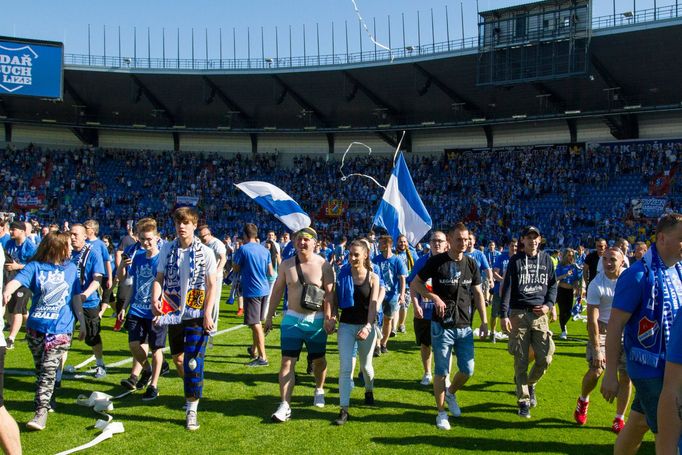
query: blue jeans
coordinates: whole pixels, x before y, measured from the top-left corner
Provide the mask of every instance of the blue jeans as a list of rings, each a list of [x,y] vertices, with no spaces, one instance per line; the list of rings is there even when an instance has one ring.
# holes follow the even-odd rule
[[[377,333],[376,326],[372,326],[371,330],[368,336],[365,340],[360,340],[355,337],[363,326],[362,324],[355,324],[339,323],[337,339],[340,362],[339,383],[340,407],[349,407],[352,378],[352,364],[354,351],[357,344],[357,351],[359,359],[359,363],[364,377],[366,391],[373,391],[373,386],[374,372],[372,362],[374,349],[376,345]]]
[[[450,358],[454,349],[457,360],[457,365],[460,372],[468,376],[472,376],[474,372],[474,353],[473,332],[471,327],[446,329],[438,322],[432,321],[431,326],[431,339],[435,365],[434,374],[441,376],[447,376],[449,373],[449,368]]]
[[[635,388],[635,396],[632,404],[631,409],[644,415],[648,425],[654,434],[658,433],[657,418],[658,401],[663,387],[663,377],[658,378],[644,379],[638,379],[630,378]]]

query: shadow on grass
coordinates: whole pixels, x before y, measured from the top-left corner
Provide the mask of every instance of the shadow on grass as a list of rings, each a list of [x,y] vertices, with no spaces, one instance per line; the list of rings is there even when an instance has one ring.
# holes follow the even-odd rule
[[[504,439],[484,438],[478,437],[474,438],[444,435],[402,437],[377,437],[371,438],[372,442],[389,446],[430,446],[448,449],[459,449],[469,451],[483,452],[490,451],[513,453],[555,453],[574,454],[578,453],[582,455],[611,453],[613,449],[613,443],[597,444],[586,444],[582,442],[570,443],[555,441],[516,441]],[[644,442],[639,453],[653,453],[654,445],[650,442]]]

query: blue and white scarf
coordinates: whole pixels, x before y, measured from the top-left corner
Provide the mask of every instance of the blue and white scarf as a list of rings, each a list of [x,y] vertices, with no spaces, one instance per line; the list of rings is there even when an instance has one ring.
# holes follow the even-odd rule
[[[667,272],[668,268],[658,253],[655,243],[647,252],[642,260],[645,270],[647,284],[643,291],[642,301],[647,303],[639,314],[640,318],[638,336],[639,345],[631,347],[629,357],[633,361],[656,368],[660,360],[665,359],[665,351],[669,338],[675,315],[682,304],[682,295],[678,295],[671,277]],[[682,266],[679,261],[674,267],[682,283]],[[658,331],[655,341],[651,342],[651,332]]]
[[[77,267],[77,276],[82,288],[85,289],[86,287],[87,276],[85,271],[87,262],[91,252],[91,244],[85,243],[82,249],[78,252],[78,256],[76,257],[74,262]]]
[[[201,242],[195,237],[189,251],[189,262],[190,276],[184,300],[182,300],[182,288],[180,266],[179,242],[177,239],[173,241],[169,249],[164,274],[164,280],[162,290],[162,309],[163,315],[157,321],[157,325],[173,325],[181,323],[183,319],[199,318],[203,316],[206,293],[206,258],[203,251]]]

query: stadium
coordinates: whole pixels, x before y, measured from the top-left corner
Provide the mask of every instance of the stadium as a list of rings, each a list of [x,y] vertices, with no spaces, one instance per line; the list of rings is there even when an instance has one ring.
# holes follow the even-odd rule
[[[676,4],[593,17],[591,1],[550,0],[479,12],[478,37],[414,43],[403,42],[350,52],[339,30],[336,51],[322,55],[318,54],[298,56],[283,51],[244,59],[167,57],[71,54],[58,42],[0,37],[0,117],[4,130],[1,212],[12,221],[36,220],[43,227],[98,219],[101,232],[117,243],[126,235],[126,224],[148,216],[157,220],[162,236],[174,238],[172,211],[183,204],[196,207],[217,238],[237,240],[246,222],[254,222],[261,232],[286,232],[285,226],[234,186],[243,181],[265,181],[279,186],[307,211],[318,234],[331,244],[365,235],[371,228],[383,192],[368,176],[383,184],[390,179],[396,151],[402,152],[417,190],[437,230],[463,220],[482,246],[508,244],[529,223],[540,228],[545,250],[594,246],[595,239],[652,243],[657,219],[665,213],[680,212],[682,193],[676,174],[682,138],[682,100],[679,89],[682,17]],[[162,393],[154,404],[145,404],[133,395],[119,399],[110,413],[126,430],[97,446],[98,453],[191,453],[199,447],[214,453],[332,452],[412,453],[436,450],[455,453],[609,453],[616,439],[609,429],[612,410],[595,389],[589,424],[579,427],[571,419],[585,364],[586,328],[580,319],[569,322],[571,337],[558,342],[554,363],[538,389],[544,402],[527,422],[515,415],[512,361],[503,343],[476,342],[476,374],[462,390],[462,417],[451,420],[453,431],[441,434],[433,425],[433,391],[420,385],[419,352],[410,333],[397,336],[390,356],[375,359],[377,405],[353,406],[352,420],[343,428],[328,427],[337,412],[338,372],[336,345],[330,338],[326,408],[312,408],[313,377],[298,367],[292,421],[278,427],[269,421],[278,401],[279,337],[269,335],[270,368],[254,371],[243,366],[250,335],[232,305],[221,305],[221,329],[206,357],[206,381],[200,432],[183,433],[182,382],[173,373],[160,379]],[[22,425],[32,417],[34,385],[30,353],[21,343],[5,357],[4,397],[7,408],[19,424],[24,453],[59,453],[97,437],[92,425],[101,416],[75,403],[79,395],[98,390],[116,397],[132,360],[123,335],[113,330],[115,318],[101,319],[108,376],[100,381],[85,373],[67,376],[58,395],[59,405],[46,431],[27,433]],[[55,56],[51,66],[33,66],[32,83],[20,58],[26,47]],[[90,359],[90,347],[74,340],[68,363],[75,366]],[[654,435],[647,433],[639,453],[654,453]],[[225,285],[222,298],[226,303],[231,290]]]

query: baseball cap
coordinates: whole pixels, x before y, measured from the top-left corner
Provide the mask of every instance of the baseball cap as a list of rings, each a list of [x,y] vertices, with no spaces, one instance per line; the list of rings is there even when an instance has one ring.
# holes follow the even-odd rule
[[[521,236],[524,237],[532,233],[539,235],[537,236],[541,236],[540,230],[536,227],[531,225],[524,227],[521,232]]]
[[[10,229],[16,229],[24,231],[26,230],[26,227],[24,223],[22,222],[15,221],[10,224]]]

